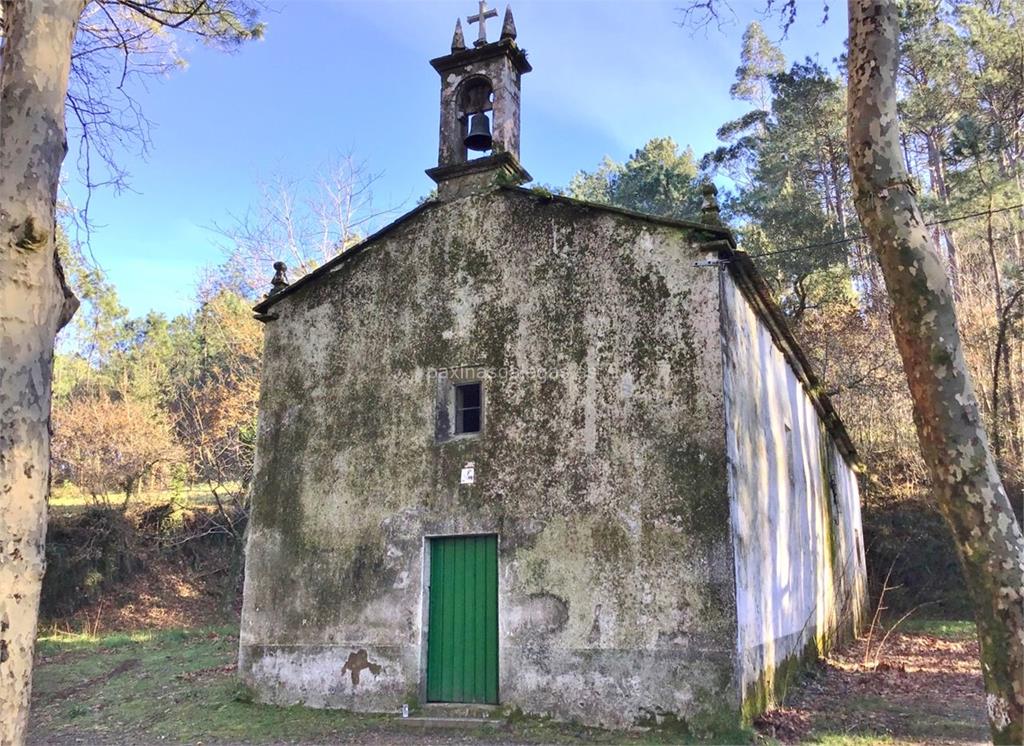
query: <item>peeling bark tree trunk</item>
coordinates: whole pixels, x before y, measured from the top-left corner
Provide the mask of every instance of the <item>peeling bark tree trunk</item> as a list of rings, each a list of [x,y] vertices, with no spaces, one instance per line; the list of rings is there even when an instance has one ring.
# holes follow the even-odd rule
[[[49,469],[49,428],[52,360],[55,334],[74,312],[77,302],[64,284],[55,250],[55,209],[59,172],[66,150],[64,111],[73,39],[84,3],[67,0],[2,0],[3,43],[0,61],[0,745],[21,744],[25,738],[40,587],[45,565],[44,547]]]
[[[865,231],[879,259],[892,305],[891,321],[909,383],[920,447],[929,469],[937,502],[953,532],[976,613],[990,724],[995,743],[1021,743],[1024,714],[1024,541],[990,452],[971,378],[964,359],[950,285],[941,262],[933,249],[901,157],[896,98],[898,20],[896,0],[849,0],[849,51],[848,136],[856,206]]]

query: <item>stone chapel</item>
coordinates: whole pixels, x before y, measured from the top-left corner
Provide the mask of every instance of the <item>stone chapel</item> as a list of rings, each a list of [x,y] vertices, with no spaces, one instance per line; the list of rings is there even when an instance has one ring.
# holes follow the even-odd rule
[[[290,285],[280,264],[271,293],[254,309],[266,331],[240,642],[239,673],[263,701],[382,713],[459,703],[621,728],[670,721],[699,733],[747,722],[776,696],[792,668],[858,627],[865,611],[865,571],[855,454],[849,437],[756,269],[718,218],[713,186],[706,187],[702,216],[679,221],[574,200],[519,186],[531,178],[519,161],[521,81],[532,70],[507,9],[496,42],[486,39],[486,22],[496,13],[480,3],[477,40],[468,47],[458,22],[450,53],[430,61],[441,81],[439,164],[426,172],[437,184],[436,196]]]

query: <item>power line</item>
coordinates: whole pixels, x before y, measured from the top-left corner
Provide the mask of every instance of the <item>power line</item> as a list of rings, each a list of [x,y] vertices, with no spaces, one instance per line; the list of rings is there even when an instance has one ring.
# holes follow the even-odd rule
[[[861,234],[856,236],[792,248],[778,250],[749,255],[750,258],[758,258],[812,249],[825,248],[867,239],[867,235]],[[993,210],[989,210],[947,218],[926,223],[924,227],[932,227],[968,219],[996,214],[1012,210],[1024,208],[1024,203],[1014,205]]]

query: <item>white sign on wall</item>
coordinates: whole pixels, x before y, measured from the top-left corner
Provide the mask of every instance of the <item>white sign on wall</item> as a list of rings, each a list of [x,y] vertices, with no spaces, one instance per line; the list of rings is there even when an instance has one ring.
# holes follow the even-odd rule
[[[475,466],[474,462],[467,462],[463,467],[461,471],[461,478],[460,483],[464,485],[470,485],[475,483]]]

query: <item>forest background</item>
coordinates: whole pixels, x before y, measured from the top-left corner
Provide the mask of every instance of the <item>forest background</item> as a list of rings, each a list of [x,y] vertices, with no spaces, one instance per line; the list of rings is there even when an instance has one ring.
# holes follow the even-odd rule
[[[719,127],[720,148],[699,156],[667,137],[651,139],[622,164],[608,159],[551,191],[666,216],[691,217],[700,210],[700,185],[709,178],[720,184],[724,216],[763,273],[856,443],[865,468],[865,540],[874,592],[891,585],[888,606],[957,615],[969,609],[948,530],[928,497],[928,475],[919,454],[906,382],[888,320],[888,301],[875,258],[863,239],[852,204],[845,141],[845,64],[787,60],[763,28],[754,22],[745,31],[731,96],[749,107],[748,113]],[[68,278],[84,305],[62,337],[54,367],[54,505],[85,502],[115,513],[129,512],[143,529],[190,508],[203,516],[189,523],[195,536],[223,536],[228,589],[237,589],[255,435],[262,332],[249,310],[268,288],[273,260],[287,261],[293,279],[357,242],[385,210],[371,198],[377,175],[355,156],[342,156],[303,183],[272,179],[244,217],[219,228],[224,260],[199,277],[195,311],[171,318],[155,312],[135,319],[119,301],[117,291],[82,245],[66,237],[78,235],[69,209],[61,250]],[[1024,484],[1024,21],[1024,1],[965,0],[939,6],[926,0],[903,1],[900,94],[906,164],[956,293],[961,332],[1001,474],[1019,518]],[[46,549],[51,570],[44,585],[44,614],[70,613],[128,575],[133,565],[92,544],[86,553],[76,543],[83,523],[96,520],[96,510],[53,514]]]

